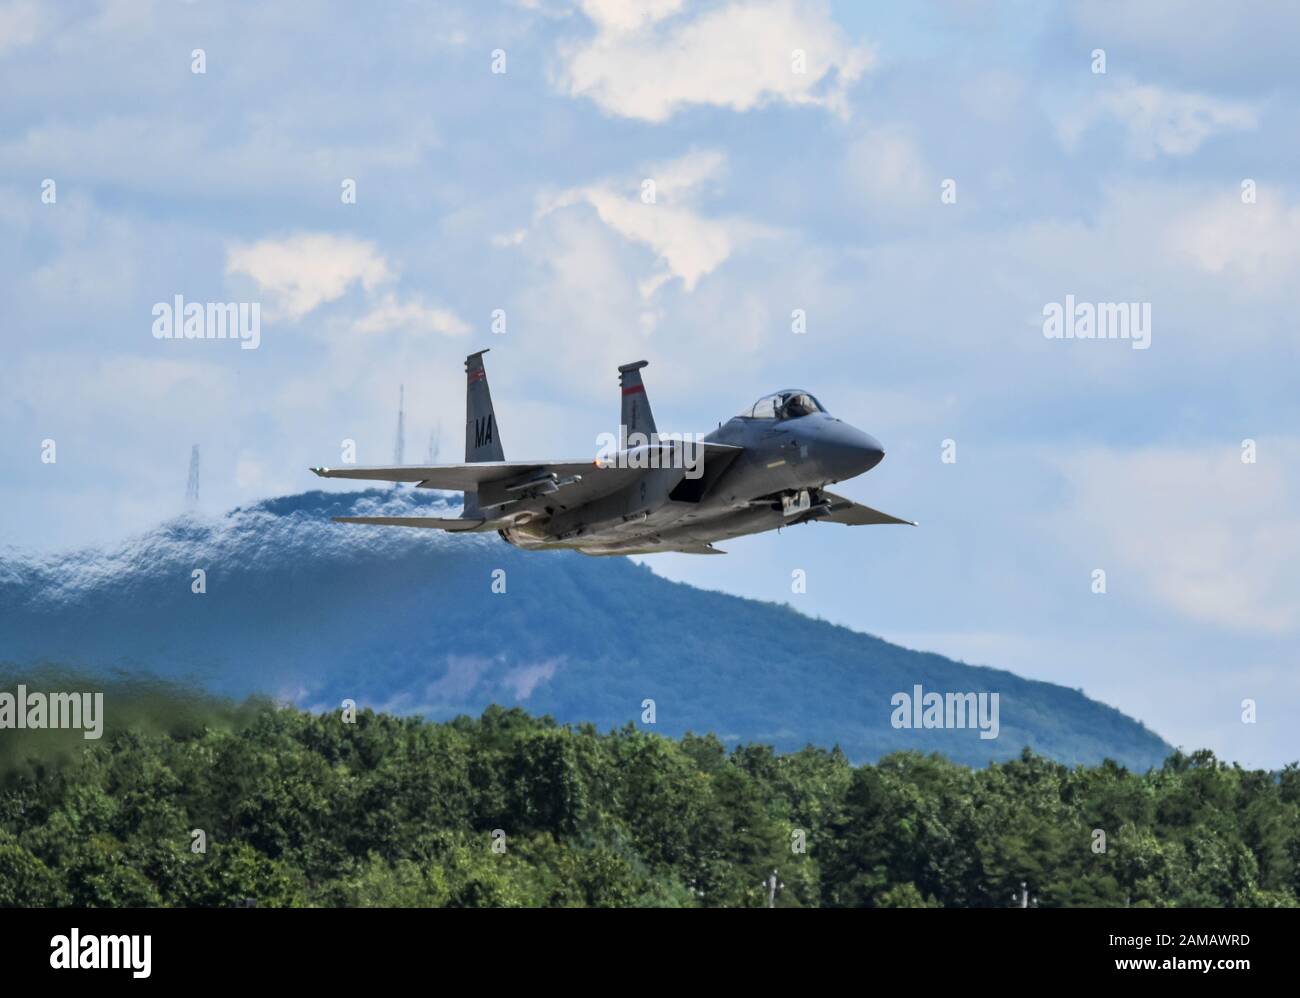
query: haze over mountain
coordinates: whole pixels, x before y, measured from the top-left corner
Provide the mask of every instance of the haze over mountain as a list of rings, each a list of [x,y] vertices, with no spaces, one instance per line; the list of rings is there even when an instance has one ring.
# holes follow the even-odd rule
[[[437,494],[374,489],[355,493],[312,492],[270,500],[217,517],[189,516],[173,519],[119,547],[37,556],[9,550],[0,559],[0,662],[20,668],[40,663],[179,678],[223,694],[267,693],[306,707],[328,709],[351,697],[360,705],[442,719],[501,703],[603,728],[641,722],[644,700],[654,700],[657,730],[667,734],[712,731],[726,740],[765,741],[782,750],[838,744],[856,762],[901,749],[936,751],[969,765],[1016,756],[1025,747],[1066,763],[1094,763],[1108,757],[1140,770],[1159,763],[1172,749],[1136,720],[1067,688],[904,648],[802,615],[795,610],[672,583],[627,560],[557,552],[520,552],[494,536],[334,525],[329,516],[456,510]],[[997,692],[1000,706],[998,738],[981,740],[978,730],[894,729],[890,697],[919,685],[927,692]],[[192,593],[194,570],[204,570],[206,593]],[[496,569],[505,570],[505,593],[491,591]]]

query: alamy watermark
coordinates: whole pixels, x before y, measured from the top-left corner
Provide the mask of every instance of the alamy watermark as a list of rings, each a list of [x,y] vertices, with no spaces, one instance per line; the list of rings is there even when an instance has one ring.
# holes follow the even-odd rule
[[[595,463],[602,468],[626,468],[639,469],[684,468],[686,479],[697,479],[703,476],[703,463],[704,439],[702,434],[688,433],[645,433],[638,431],[628,432],[627,425],[621,425],[618,434],[602,433],[597,436],[598,451]]]
[[[1043,336],[1049,339],[1126,339],[1131,341],[1132,350],[1144,350],[1150,347],[1152,330],[1150,302],[1076,302],[1074,295],[1066,295],[1064,303],[1050,302],[1043,306]]]
[[[911,694],[904,692],[895,693],[889,702],[895,708],[891,715],[891,726],[896,729],[952,729],[979,728],[979,738],[986,740],[996,739],[1000,731],[1000,705],[998,692],[972,692],[924,692],[921,684],[915,684]]]
[[[131,969],[133,978],[144,979],[151,976],[151,935],[82,935],[80,929],[73,927],[67,935],[59,934],[51,938],[50,966],[54,969]]]
[[[241,349],[254,350],[260,346],[260,302],[201,303],[184,301],[183,296],[178,294],[172,302],[158,302],[153,307],[152,335],[156,339],[220,339],[240,340]]]
[[[19,684],[15,693],[0,691],[0,729],[82,729],[84,739],[97,741],[103,734],[103,692],[29,692],[25,685]]]

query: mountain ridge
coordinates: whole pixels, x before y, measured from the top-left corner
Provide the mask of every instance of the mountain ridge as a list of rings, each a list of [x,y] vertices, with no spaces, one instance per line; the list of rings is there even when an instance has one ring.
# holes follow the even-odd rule
[[[1158,765],[1173,749],[1143,725],[1076,690],[905,648],[804,614],[788,604],[762,602],[669,581],[626,559],[594,559],[572,552],[520,552],[491,535],[344,526],[328,522],[335,515],[455,515],[460,507],[442,496],[401,488],[342,493],[315,491],[265,500],[215,517],[181,516],[116,546],[44,555],[0,554],[0,660],[18,669],[46,661],[77,669],[122,670],[189,682],[225,696],[264,693],[313,709],[332,708],[348,697],[361,705],[443,719],[498,703],[606,728],[641,722],[645,701],[654,701],[655,729],[671,734],[714,732],[726,741],[766,741],[782,751],[837,744],[857,762],[909,747],[973,765],[1018,756],[1024,747],[1066,763],[1096,763],[1108,757],[1137,770]],[[976,730],[892,728],[890,697],[919,685],[926,691],[999,694],[1000,737],[981,740]],[[204,571],[205,593],[191,592],[195,569]],[[491,591],[496,570],[504,571],[505,593]]]

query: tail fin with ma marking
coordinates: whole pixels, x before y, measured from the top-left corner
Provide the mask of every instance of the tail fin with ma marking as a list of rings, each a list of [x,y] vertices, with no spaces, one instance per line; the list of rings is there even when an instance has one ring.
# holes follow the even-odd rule
[[[465,462],[505,461],[482,357],[486,349],[468,356],[465,363],[467,376]]]

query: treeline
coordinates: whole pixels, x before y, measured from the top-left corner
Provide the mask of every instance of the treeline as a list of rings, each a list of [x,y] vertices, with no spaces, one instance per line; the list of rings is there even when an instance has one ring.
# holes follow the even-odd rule
[[[7,758],[0,797],[0,904],[8,906],[256,905],[263,906],[757,906],[767,904],[766,876],[777,870],[779,906],[1008,906],[1024,881],[1041,906],[1294,906],[1300,889],[1300,769],[1258,773],[1219,763],[1209,752],[1173,756],[1159,769],[1140,775],[1111,764],[1074,770],[1033,755],[975,771],[934,756],[895,754],[874,765],[852,766],[840,752],[810,748],[783,756],[757,744],[728,749],[712,735],[671,740],[631,727],[605,734],[499,708],[444,724],[363,712],[349,725],[337,715],[248,706],[216,723],[115,731],[57,757]]]

